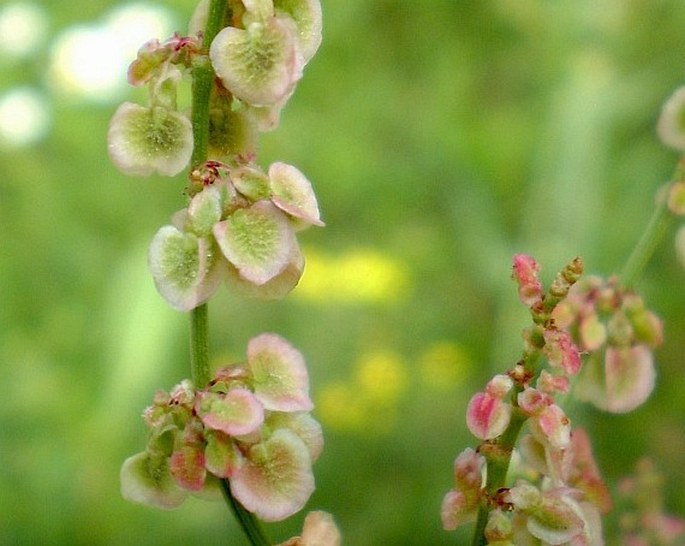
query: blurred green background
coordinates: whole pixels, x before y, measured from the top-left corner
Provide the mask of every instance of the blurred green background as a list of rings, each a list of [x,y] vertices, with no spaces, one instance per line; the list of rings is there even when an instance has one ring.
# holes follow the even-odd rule
[[[606,275],[618,272],[648,220],[656,189],[669,178],[677,157],[658,143],[654,128],[661,104],[685,78],[685,4],[679,0],[422,0],[324,0],[324,41],[283,115],[280,129],[263,137],[259,162],[285,161],[299,167],[314,183],[327,227],[300,234],[308,263],[301,286],[283,302],[253,302],[222,291],[210,306],[212,352],[215,366],[242,358],[247,340],[265,330],[287,337],[308,359],[317,417],[325,427],[326,449],[315,467],[318,487],[307,508],[333,512],[349,546],[464,544],[468,535],[442,532],[438,513],[443,495],[452,485],[452,460],[459,451],[474,443],[463,422],[466,403],[493,373],[509,368],[519,358],[526,315],[509,275],[512,254],[525,251],[541,260],[546,281],[573,256],[583,255],[588,271]],[[130,545],[245,544],[225,505],[191,499],[173,513],[127,504],[119,494],[118,473],[122,459],[142,449],[147,435],[140,414],[157,388],[167,389],[188,375],[187,317],[172,310],[156,293],[146,268],[146,248],[154,232],[183,204],[184,179],[131,179],[119,174],[106,157],[107,120],[121,100],[143,100],[143,93],[126,87],[125,69],[141,42],[185,29],[194,0],[159,0],[144,2],[40,0],[0,3],[0,224],[3,236],[0,271],[0,544]],[[672,229],[638,284],[648,303],[666,320],[666,343],[657,353],[659,379],[653,397],[633,414],[612,417],[586,407],[572,407],[573,422],[591,429],[601,470],[612,486],[648,453],[667,474],[666,501],[669,511],[682,514],[685,504],[685,375],[682,370],[685,347],[685,272],[675,258]],[[287,522],[267,526],[273,539],[283,540],[300,530],[302,513]],[[607,522],[607,538],[615,537],[616,513]]]

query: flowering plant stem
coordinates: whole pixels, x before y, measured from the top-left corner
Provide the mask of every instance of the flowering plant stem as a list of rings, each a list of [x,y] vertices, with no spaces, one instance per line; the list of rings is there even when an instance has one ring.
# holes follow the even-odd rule
[[[667,197],[668,187],[657,193],[656,206],[647,226],[640,239],[634,248],[624,267],[620,278],[623,286],[630,288],[634,285],[670,226],[673,217],[667,205]],[[671,182],[681,181],[685,179],[685,160],[681,158],[676,168]]]
[[[253,514],[249,512],[235,499],[231,493],[228,480],[221,480],[222,490],[226,499],[232,510],[234,515],[239,522],[244,532],[253,546],[271,546],[271,543],[265,535],[261,527]]]
[[[625,265],[620,277],[622,285],[629,288],[633,286],[637,281],[666,232],[670,224],[672,217],[666,203],[666,196],[662,194],[657,196],[657,202],[651,218],[640,239],[634,248]]]
[[[520,410],[515,409],[510,422],[506,430],[498,439],[496,443],[482,444],[480,453],[485,457],[487,464],[487,476],[485,488],[487,495],[487,499],[493,499],[501,488],[505,487],[507,474],[512,454],[520,431],[527,418]],[[479,509],[472,541],[472,546],[487,546],[487,540],[484,533],[489,514],[493,507],[487,500]]]
[[[191,372],[193,381],[195,385],[200,386],[206,385],[210,380],[208,352],[208,305],[204,304],[197,307],[191,311],[190,318]]]
[[[208,18],[203,38],[203,55],[199,55],[194,62],[192,72],[193,81],[192,94],[192,105],[193,153],[191,161],[191,170],[208,159],[209,122],[209,99],[214,76],[214,72],[206,52],[222,25],[227,7],[225,0],[211,0]],[[208,341],[208,305],[205,303],[193,309],[190,313],[190,322],[191,376],[196,386],[204,387],[210,380]],[[255,546],[270,546],[271,544],[254,515],[248,511],[233,497],[227,480],[221,480],[222,490],[231,509],[251,544]]]

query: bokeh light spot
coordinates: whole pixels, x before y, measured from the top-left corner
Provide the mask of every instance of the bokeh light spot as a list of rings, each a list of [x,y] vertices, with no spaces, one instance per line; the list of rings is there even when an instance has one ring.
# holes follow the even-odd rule
[[[317,412],[324,424],[340,431],[352,431],[362,429],[366,421],[366,409],[352,386],[343,382],[333,382],[320,389],[317,396]]]
[[[397,301],[408,293],[410,287],[408,267],[397,259],[370,249],[352,248],[334,257],[325,255],[314,249],[306,249],[307,262],[303,278],[294,294],[298,297],[312,301],[326,303],[336,302],[353,303],[373,303]]]
[[[393,403],[406,390],[409,380],[406,368],[399,355],[389,351],[376,351],[361,356],[357,366],[355,377],[356,382],[365,396],[376,403]]]
[[[428,346],[419,358],[419,367],[422,379],[428,386],[436,389],[445,390],[451,389],[460,383],[470,374],[470,359],[462,347],[456,343],[448,341],[438,341]]]
[[[6,148],[19,147],[28,145],[38,141],[47,134],[50,125],[51,117],[46,99],[39,91],[30,87],[19,87],[10,90],[0,97],[0,145]]]
[[[56,89],[64,94],[99,101],[112,99],[126,86],[126,80],[123,76],[128,60],[116,45],[117,36],[109,30],[92,26],[75,26],[68,29],[58,36],[53,45],[50,72],[50,80]]]
[[[50,70],[50,81],[56,89],[66,95],[97,101],[109,101],[117,99],[127,87],[126,72],[129,64],[135,59],[137,50],[147,41],[155,37],[165,39],[172,33],[173,18],[167,9],[138,4],[132,4],[114,9],[101,25],[78,25],[70,27],[57,37],[53,43]]]
[[[117,45],[129,62],[133,61],[139,48],[150,39],[156,38],[162,41],[170,36],[175,29],[175,18],[169,10],[160,6],[155,6],[138,3],[133,3],[115,8],[109,13],[104,22],[104,28],[117,36]]]
[[[45,10],[36,4],[23,2],[15,2],[0,9],[0,53],[4,54],[9,57],[19,58],[28,56],[39,48],[42,44],[46,35],[48,24],[48,19]]]

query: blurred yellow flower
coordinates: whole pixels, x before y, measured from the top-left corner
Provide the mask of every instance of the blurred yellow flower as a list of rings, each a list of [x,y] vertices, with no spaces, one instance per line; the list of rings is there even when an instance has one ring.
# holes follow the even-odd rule
[[[327,256],[313,248],[306,248],[303,253],[308,257],[304,275],[294,295],[307,300],[329,303],[334,302],[386,302],[399,299],[407,293],[410,287],[408,269],[405,264],[394,258],[373,250],[360,248],[352,248],[335,256]]]
[[[321,389],[317,398],[317,413],[324,425],[341,431],[354,432],[388,432],[393,429],[396,421],[396,411],[401,394],[408,388],[409,374],[399,354],[385,350],[375,350],[362,355],[356,363],[354,374],[349,382],[340,381],[331,383]]]
[[[317,414],[324,425],[342,431],[351,431],[363,429],[368,418],[368,412],[352,385],[339,381],[327,385],[321,388],[317,396]]]
[[[435,342],[427,347],[419,358],[419,367],[422,379],[429,386],[435,389],[446,390],[453,388],[467,377],[470,373],[471,362],[469,356],[459,344],[444,340]]]
[[[373,403],[384,404],[395,402],[406,388],[408,384],[408,373],[400,356],[394,352],[379,350],[362,355],[357,364],[355,375],[356,384],[360,387],[361,394]]]

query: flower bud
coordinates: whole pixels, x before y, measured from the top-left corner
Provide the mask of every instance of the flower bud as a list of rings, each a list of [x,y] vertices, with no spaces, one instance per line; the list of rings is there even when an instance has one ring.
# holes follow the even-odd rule
[[[510,404],[485,392],[481,392],[473,396],[470,401],[467,408],[467,425],[472,434],[482,440],[486,440],[495,438],[503,433],[509,424],[511,417],[512,409]]]
[[[577,348],[573,342],[569,333],[565,330],[560,330],[552,328],[546,328],[543,334],[545,341],[543,352],[547,358],[551,366],[562,369],[564,373],[570,376],[577,374],[581,366],[580,354]]]
[[[455,460],[454,465],[455,489],[449,491],[443,499],[441,510],[442,523],[445,530],[454,530],[460,525],[475,520],[482,495],[483,473],[483,468],[485,464],[485,458],[470,448],[466,448]]]
[[[535,260],[529,256],[521,254],[514,255],[513,268],[513,277],[519,285],[519,297],[522,303],[530,307],[541,300],[542,296],[542,285],[538,278],[539,266]]]

